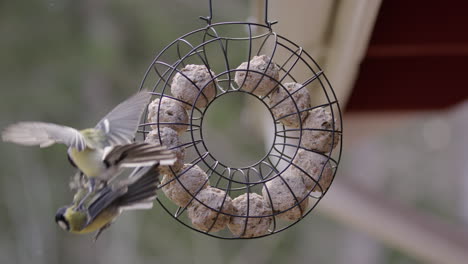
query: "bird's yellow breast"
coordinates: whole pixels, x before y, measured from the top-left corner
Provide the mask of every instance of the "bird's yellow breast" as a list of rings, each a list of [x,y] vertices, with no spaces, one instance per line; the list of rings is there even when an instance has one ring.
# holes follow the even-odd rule
[[[99,149],[93,149],[87,148],[83,151],[79,151],[76,149],[72,148],[69,152],[70,157],[78,168],[88,177],[97,177],[106,169],[104,164],[102,160],[103,151]]]
[[[76,229],[70,228],[70,232],[78,234],[83,234],[93,232],[98,230],[103,227],[107,224],[112,222],[118,215],[118,211],[113,208],[108,208],[100,213],[89,225],[82,229]]]

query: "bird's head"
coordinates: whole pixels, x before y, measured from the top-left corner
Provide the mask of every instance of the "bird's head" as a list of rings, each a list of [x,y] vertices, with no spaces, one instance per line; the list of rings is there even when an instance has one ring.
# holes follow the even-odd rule
[[[70,231],[70,224],[68,220],[66,219],[65,214],[67,210],[68,207],[63,207],[59,209],[58,209],[55,216],[55,220],[56,222],[63,230]]]

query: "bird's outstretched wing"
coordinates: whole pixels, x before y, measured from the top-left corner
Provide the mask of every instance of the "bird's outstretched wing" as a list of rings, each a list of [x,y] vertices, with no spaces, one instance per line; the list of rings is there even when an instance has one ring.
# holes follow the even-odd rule
[[[148,104],[151,98],[151,94],[146,90],[141,91],[118,105],[101,120],[98,123],[95,128],[103,133],[101,140],[102,147],[126,144],[132,142],[139,124],[141,116]]]
[[[70,147],[77,148],[80,152],[86,148],[86,141],[79,131],[71,127],[59,125],[51,123],[37,122],[18,122],[20,123],[13,124],[5,128],[2,133],[2,140],[8,142],[29,146],[39,145],[41,147],[47,147],[56,143],[62,143]]]

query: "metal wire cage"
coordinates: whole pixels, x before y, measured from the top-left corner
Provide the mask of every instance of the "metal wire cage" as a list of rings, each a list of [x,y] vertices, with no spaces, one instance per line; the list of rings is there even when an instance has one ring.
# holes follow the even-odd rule
[[[265,5],[265,24],[245,22],[232,22],[212,23],[212,10],[210,1],[210,16],[205,18],[207,26],[183,35],[172,42],[161,51],[152,62],[144,76],[140,89],[150,89],[155,100],[156,112],[146,111],[139,132],[143,140],[150,140],[149,133],[157,135],[151,139],[185,155],[178,156],[186,165],[182,168],[173,166],[168,169],[160,186],[168,196],[160,195],[157,200],[170,215],[187,227],[213,237],[229,239],[264,237],[287,229],[308,215],[323,197],[332,183],[340,161],[342,146],[342,123],[340,107],[335,94],[322,69],[308,53],[292,41],[275,33],[272,29],[273,22],[268,21],[268,0]],[[218,159],[207,146],[209,140],[204,133],[204,118],[211,105],[222,96],[228,96],[236,93],[250,95],[261,103],[268,110],[274,123],[273,142],[263,157],[249,166],[234,167]],[[181,78],[198,90],[193,101],[184,100],[170,91],[175,78]],[[187,121],[173,121],[167,122],[163,120],[164,99],[182,107],[188,116]],[[206,67],[209,80],[201,84],[185,70],[190,65],[199,65]],[[186,199],[182,204],[175,205],[168,187],[179,187],[172,191],[182,192]],[[170,142],[160,132],[165,127],[182,128]],[[255,69],[253,59],[264,54],[268,59],[263,67]],[[198,179],[198,185],[187,181],[195,171],[204,170],[202,178]],[[266,81],[273,83],[272,89],[259,95],[256,91]],[[314,104],[300,104],[300,98],[304,91],[313,99]],[[245,86],[249,76],[253,76],[254,86],[249,89]],[[289,111],[278,113],[277,109],[287,104],[291,107]],[[268,71],[273,66],[277,68],[278,76],[272,76]],[[290,126],[285,125],[285,119],[293,119],[297,124]],[[207,96],[207,89],[214,88],[214,96]],[[278,100],[273,100],[274,93],[283,94]],[[295,84],[295,89],[289,89],[291,83]],[[245,78],[237,78],[241,72]],[[157,115],[156,121],[149,117]],[[206,194],[208,188],[214,193]],[[243,62],[245,67],[238,67]]]

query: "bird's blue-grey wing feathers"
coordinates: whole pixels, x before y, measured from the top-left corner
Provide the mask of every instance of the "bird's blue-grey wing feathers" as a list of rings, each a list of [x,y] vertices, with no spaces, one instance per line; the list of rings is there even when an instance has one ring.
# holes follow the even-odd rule
[[[102,212],[110,207],[116,210],[148,209],[152,208],[156,195],[159,179],[159,173],[157,169],[158,164],[153,166],[149,166],[136,168],[131,176],[126,180],[128,181],[121,182],[115,186],[108,185],[98,191],[88,208],[88,217],[86,226],[93,222],[96,217]]]
[[[114,202],[126,192],[126,188],[120,188],[114,189],[110,186],[107,186],[98,191],[99,192],[95,195],[95,199],[92,201],[87,209],[87,222],[85,227],[92,223],[97,216],[106,209]],[[115,209],[117,210],[117,206]]]

